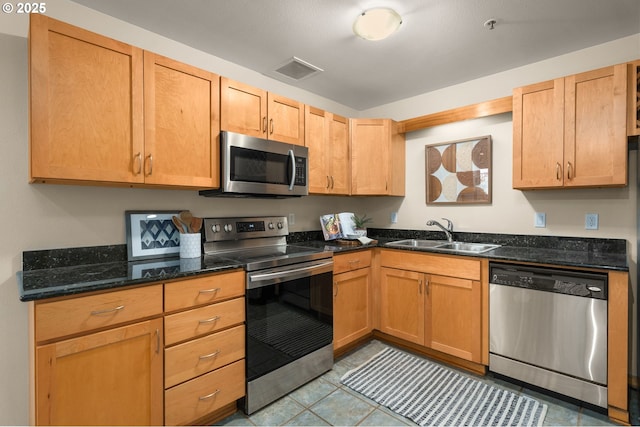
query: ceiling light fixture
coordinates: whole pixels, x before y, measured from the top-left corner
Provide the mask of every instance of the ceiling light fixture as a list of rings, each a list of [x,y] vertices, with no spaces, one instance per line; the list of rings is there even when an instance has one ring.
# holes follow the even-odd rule
[[[374,41],[382,40],[388,37],[396,31],[397,31],[402,23],[402,18],[395,10],[388,8],[373,8],[363,12],[355,19],[353,26],[353,30],[355,34],[364,39]]]

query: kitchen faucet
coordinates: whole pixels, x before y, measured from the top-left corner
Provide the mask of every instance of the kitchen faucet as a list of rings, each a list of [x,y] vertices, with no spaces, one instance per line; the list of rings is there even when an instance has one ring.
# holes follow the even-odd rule
[[[427,226],[436,226],[443,230],[447,237],[448,242],[451,243],[453,240],[452,231],[453,233],[453,225],[452,221],[446,218],[441,218],[446,221],[447,221],[447,226],[445,227],[437,221],[435,220],[428,220],[426,223]]]

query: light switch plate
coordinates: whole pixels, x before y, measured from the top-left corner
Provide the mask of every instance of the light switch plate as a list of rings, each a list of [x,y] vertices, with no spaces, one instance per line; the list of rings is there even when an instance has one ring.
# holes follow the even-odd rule
[[[392,212],[390,217],[391,223],[397,223],[398,219],[398,212]]]
[[[547,214],[543,213],[536,212],[534,218],[534,226],[537,228],[545,228],[546,226],[546,215]]]

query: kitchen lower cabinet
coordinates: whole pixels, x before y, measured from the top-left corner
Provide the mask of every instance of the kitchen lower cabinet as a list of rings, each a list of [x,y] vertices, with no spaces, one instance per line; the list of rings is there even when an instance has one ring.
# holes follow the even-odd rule
[[[482,307],[487,307],[488,294],[485,289],[489,286],[482,281],[482,261],[473,258],[441,255],[411,253],[406,251],[382,250],[380,257],[380,267],[379,325],[380,331],[409,342],[461,359],[478,364],[486,364],[488,359],[488,311]]]
[[[36,425],[161,425],[163,420],[163,408],[162,370],[163,362],[162,335],[162,319],[155,319],[37,347],[36,352],[36,362],[37,382],[36,386],[37,412]]]
[[[425,329],[425,315],[426,307],[423,292],[423,286],[425,278],[423,273],[397,269],[382,266],[380,280],[380,330],[391,335],[417,344],[424,345]]]
[[[521,189],[621,186],[627,185],[627,120],[627,64],[620,64],[514,89],[513,94],[513,188]]]
[[[162,285],[151,286],[58,300],[34,303],[35,354],[34,379],[35,405],[34,424],[41,425],[160,425],[163,421],[163,356]],[[137,321],[151,316],[156,318]]]
[[[364,337],[371,334],[373,325],[371,307],[372,293],[371,250],[365,250],[334,256],[333,314],[334,326],[334,351],[342,349]]]
[[[165,304],[165,370],[164,374],[165,398],[165,425],[183,425],[215,421],[215,412],[230,405],[245,395],[245,271],[235,271],[168,283],[164,284]]]
[[[40,301],[31,304],[30,319],[34,337],[33,354],[32,425],[170,425],[214,422],[236,411],[236,401],[245,394],[245,306],[244,302],[245,274],[242,269],[170,282]]]
[[[425,282],[426,309],[425,318],[425,345],[432,349],[474,362],[481,363],[481,283],[477,281],[453,277],[433,275],[427,275]]]

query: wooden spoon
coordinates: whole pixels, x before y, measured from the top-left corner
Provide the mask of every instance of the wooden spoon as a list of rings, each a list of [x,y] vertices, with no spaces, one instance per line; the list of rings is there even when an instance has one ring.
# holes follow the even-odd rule
[[[199,233],[201,229],[203,223],[203,219],[198,217],[193,217],[191,221],[190,227],[192,233]]]
[[[190,233],[192,232],[190,228],[191,227],[191,223],[193,216],[190,211],[183,211],[179,213],[179,218],[183,225],[184,225],[185,231],[186,233]]]
[[[184,234],[185,232],[183,225],[181,221],[178,217],[174,216],[172,216],[172,221],[174,225],[175,225],[179,232],[179,233]]]

